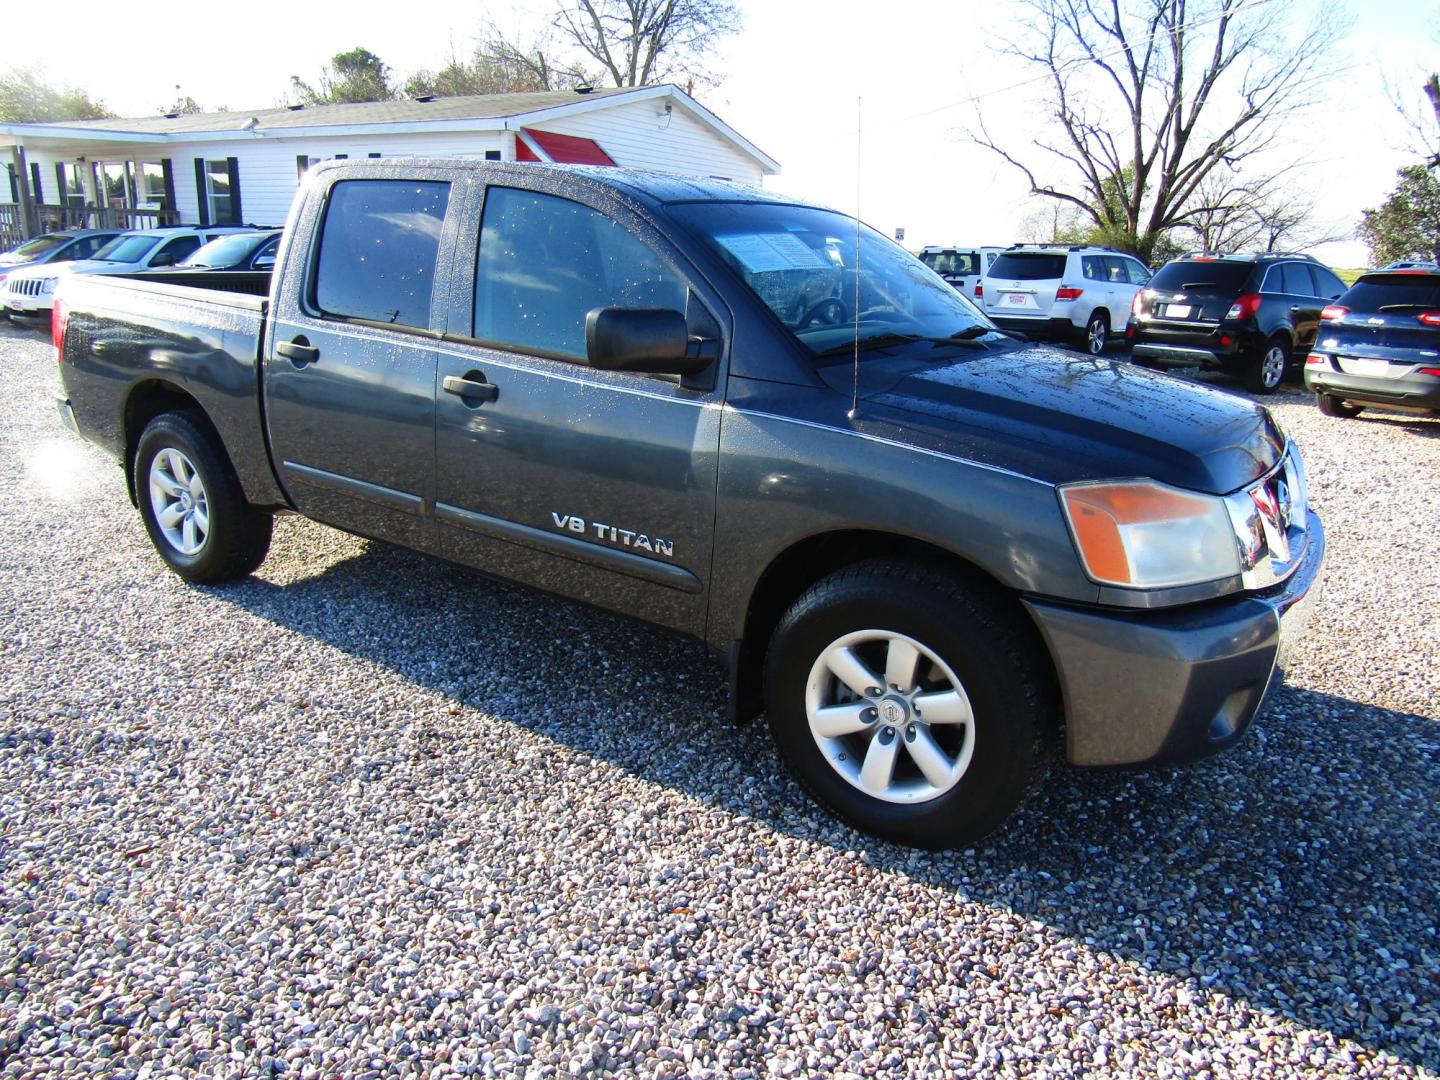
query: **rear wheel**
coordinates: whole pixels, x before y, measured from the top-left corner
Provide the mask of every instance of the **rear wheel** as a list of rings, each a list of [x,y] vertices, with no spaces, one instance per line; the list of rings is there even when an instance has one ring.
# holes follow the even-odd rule
[[[248,505],[227,458],[197,413],[172,411],[154,418],[139,438],[134,461],[134,486],[143,522],[158,553],[174,572],[195,583],[217,583],[245,576],[257,568],[267,553],[272,533],[273,517]]]
[[[1273,393],[1282,384],[1289,366],[1290,356],[1290,343],[1279,336],[1269,340],[1262,349],[1251,361],[1245,373],[1245,382],[1247,389],[1260,394]]]
[[[1108,341],[1109,333],[1109,319],[1105,312],[1097,311],[1092,313],[1086,325],[1082,341],[1082,347],[1089,355],[1098,356],[1102,354]]]
[[[1317,392],[1316,401],[1319,411],[1325,416],[1337,418],[1352,418],[1358,416],[1363,410],[1362,406],[1347,403],[1341,399],[1322,392]]]
[[[821,802],[862,830],[903,844],[936,849],[973,843],[1000,825],[1024,798],[1040,754],[1049,670],[1015,613],[944,569],[894,560],[874,560],[842,570],[814,585],[791,606],[773,635],[766,662],[766,715],[782,756],[794,774]]]

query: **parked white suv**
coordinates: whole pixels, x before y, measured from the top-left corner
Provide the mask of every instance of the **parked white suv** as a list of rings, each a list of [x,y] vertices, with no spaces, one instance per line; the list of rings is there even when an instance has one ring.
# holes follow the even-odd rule
[[[920,260],[968,299],[972,297],[975,286],[996,257],[1006,249],[999,247],[975,247],[930,245],[922,248],[919,254]]]
[[[32,268],[20,269],[7,275],[0,303],[11,316],[23,319],[49,318],[55,287],[62,277],[78,274],[112,274],[133,273],[173,266],[211,240],[229,234],[253,231],[249,226],[184,226],[122,232],[87,259],[58,263],[49,263]]]
[[[1017,245],[1003,251],[990,266],[975,289],[975,301],[1000,328],[1017,331],[1036,338],[1057,338],[1070,341],[1092,355],[1100,355],[1112,334],[1123,333],[1134,296],[1150,280],[1150,270],[1134,256],[1103,248]]]

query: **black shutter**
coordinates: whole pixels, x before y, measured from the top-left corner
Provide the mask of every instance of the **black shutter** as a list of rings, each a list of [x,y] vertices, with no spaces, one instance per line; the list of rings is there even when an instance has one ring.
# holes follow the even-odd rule
[[[303,155],[297,155],[297,182],[302,180],[309,166],[309,156]]]
[[[239,225],[243,223],[243,219],[238,158],[234,157],[227,157],[227,166],[230,192],[231,220],[229,224]]]
[[[173,163],[171,159],[166,158],[161,161],[163,177],[165,204],[165,210],[178,221],[178,212],[176,199]]]
[[[66,167],[64,162],[57,161],[55,164],[55,171],[57,182],[57,201],[63,206],[68,206],[68,200],[66,178]]]
[[[367,156],[371,159],[378,159],[382,157],[381,152],[370,152]]]
[[[206,164],[204,158],[194,158],[194,164],[198,206],[199,225],[205,226],[210,224],[206,178]]]
[[[44,202],[43,195],[43,189],[41,181],[41,171],[38,162],[31,161],[30,165],[32,189],[32,198],[36,204],[40,204]]]
[[[19,200],[18,185],[16,180],[15,167],[13,163],[7,163],[6,167],[10,190],[10,201],[17,204]]]
[[[348,159],[348,154],[336,154],[334,156],[335,160],[344,160]]]

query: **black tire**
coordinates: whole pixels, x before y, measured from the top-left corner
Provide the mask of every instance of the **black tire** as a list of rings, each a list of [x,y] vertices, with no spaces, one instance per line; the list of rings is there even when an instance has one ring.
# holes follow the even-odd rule
[[[1268,340],[1260,350],[1249,359],[1244,372],[1244,383],[1247,389],[1256,394],[1271,394],[1282,385],[1291,363],[1291,345],[1288,339],[1278,335]]]
[[[1090,356],[1098,356],[1102,355],[1109,338],[1110,325],[1108,316],[1103,310],[1095,310],[1091,315],[1080,337],[1079,348]]]
[[[1021,617],[983,586],[969,583],[939,566],[879,558],[840,570],[811,587],[790,607],[773,634],[766,659],[765,686],[766,716],[783,759],[797,779],[822,803],[864,832],[919,848],[940,849],[973,844],[1001,825],[1025,798],[1045,756],[1044,738],[1054,701],[1050,667]],[[889,685],[881,697],[860,697],[846,689],[822,661],[840,643],[870,631],[912,640],[947,666],[969,703],[970,723],[921,722],[918,710],[894,727],[897,706]],[[823,706],[858,709],[875,700],[867,728],[832,739],[812,732],[809,706],[818,698]],[[950,788],[937,788],[922,771],[910,727],[923,727],[933,745],[954,756]],[[892,748],[884,799],[859,787],[874,743]],[[923,657],[914,667],[913,687],[944,690],[948,675],[931,657]],[[866,653],[872,642],[852,646],[872,675],[889,651]],[[905,784],[927,789],[905,802]],[[833,697],[815,688],[828,683],[840,692]],[[841,767],[860,772],[859,778],[842,775]]]
[[[1319,410],[1322,414],[1328,417],[1349,419],[1358,416],[1363,410],[1362,406],[1349,404],[1338,398],[1322,392],[1316,392],[1316,403]]]
[[[210,585],[247,576],[260,565],[269,549],[273,525],[273,516],[249,506],[227,457],[201,416],[192,412],[171,412],[155,417],[141,434],[134,457],[133,480],[141,517],[158,554],[175,573],[192,582]],[[186,491],[185,510],[177,500],[183,496],[166,496],[163,483],[175,479],[176,453],[199,480],[199,499]],[[157,502],[172,498],[171,508],[190,522],[172,525],[170,536],[160,522]],[[156,485],[152,485],[152,469],[160,455],[166,455],[159,466]],[[194,530],[190,534],[184,531],[187,524]],[[185,549],[194,540],[193,550]]]

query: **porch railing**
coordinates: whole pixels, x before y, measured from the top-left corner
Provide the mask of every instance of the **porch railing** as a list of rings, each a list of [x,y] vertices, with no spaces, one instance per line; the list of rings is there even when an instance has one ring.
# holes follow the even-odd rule
[[[27,229],[19,203],[0,203],[0,251],[9,250],[35,235],[63,229],[87,228],[142,229],[180,224],[179,216],[169,211],[147,208],[128,208],[98,207],[88,204],[81,207],[67,205],[37,204],[33,208],[36,221]]]

